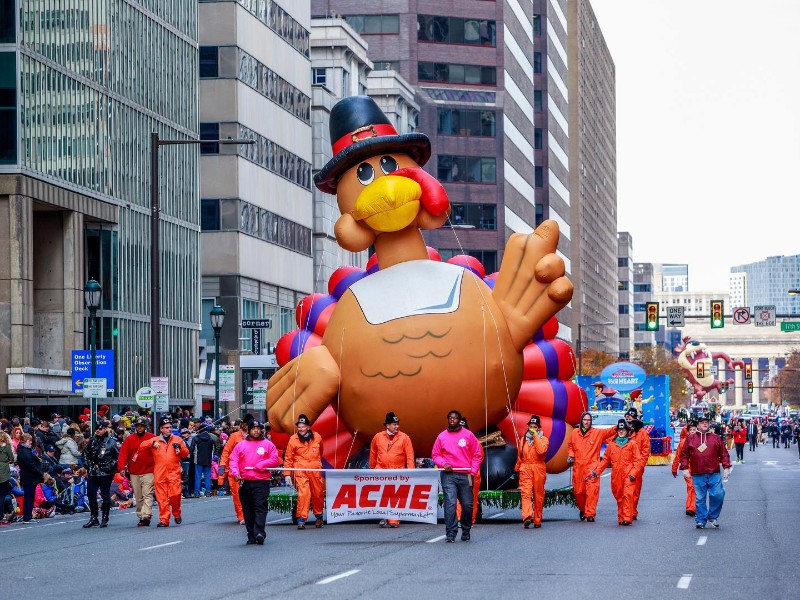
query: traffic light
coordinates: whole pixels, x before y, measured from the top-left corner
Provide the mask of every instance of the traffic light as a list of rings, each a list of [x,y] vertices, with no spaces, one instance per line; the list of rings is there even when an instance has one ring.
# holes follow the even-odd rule
[[[659,331],[659,302],[648,302],[646,305],[646,329],[649,331]]]
[[[696,364],[696,369],[697,379],[701,379],[705,377],[705,367],[704,369],[705,364],[701,362],[700,362]]]
[[[749,380],[752,379],[752,363],[745,363],[744,374],[745,379]]]
[[[712,329],[724,327],[724,321],[723,300],[712,300],[710,305],[711,307],[711,312],[710,323]]]
[[[754,381],[750,380],[747,385],[748,393],[753,393],[753,382]]]

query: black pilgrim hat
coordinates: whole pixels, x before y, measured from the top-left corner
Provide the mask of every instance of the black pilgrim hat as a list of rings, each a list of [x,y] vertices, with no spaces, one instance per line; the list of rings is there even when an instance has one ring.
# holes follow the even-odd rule
[[[429,160],[431,153],[430,139],[423,133],[398,134],[395,128],[373,99],[367,96],[353,96],[342,99],[331,108],[330,121],[330,136],[334,157],[313,177],[317,188],[326,193],[335,194],[338,180],[344,172],[366,159],[380,153],[404,153],[409,155],[419,166],[423,166]]]

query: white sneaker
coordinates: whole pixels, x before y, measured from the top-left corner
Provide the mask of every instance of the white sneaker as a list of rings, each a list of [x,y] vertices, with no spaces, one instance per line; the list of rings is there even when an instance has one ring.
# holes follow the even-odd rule
[[[720,525],[716,519],[710,519],[708,522],[709,525],[714,528],[719,528]]]

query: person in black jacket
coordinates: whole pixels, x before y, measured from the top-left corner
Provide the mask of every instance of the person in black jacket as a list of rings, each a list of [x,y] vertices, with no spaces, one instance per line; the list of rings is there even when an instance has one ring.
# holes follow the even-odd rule
[[[41,451],[43,454],[50,445],[56,448],[55,457],[55,464],[58,464],[60,452],[57,448],[56,444],[61,437],[50,429],[50,423],[46,421],[40,421],[35,428],[35,434],[38,441],[36,446],[41,447]]]
[[[89,498],[90,510],[90,520],[82,527],[87,528],[98,526],[103,527],[108,526],[109,514],[112,504],[110,493],[110,487],[114,476],[117,471],[117,463],[120,445],[115,436],[110,434],[111,422],[102,418],[97,424],[95,433],[84,450],[83,460],[88,472],[87,494]],[[98,522],[98,512],[97,493],[99,489],[102,500],[102,520]]]
[[[209,427],[203,426],[200,431],[192,440],[190,450],[195,467],[194,489],[193,492],[194,497],[200,497],[201,481],[201,477],[203,481],[204,494],[210,496],[211,494],[211,469],[215,444],[215,437],[209,432]]]
[[[22,434],[17,450],[17,461],[20,471],[20,483],[24,493],[23,522],[30,522],[32,519],[32,513],[34,506],[36,486],[43,481],[43,474],[41,460],[34,454],[32,446],[33,439],[30,434]]]

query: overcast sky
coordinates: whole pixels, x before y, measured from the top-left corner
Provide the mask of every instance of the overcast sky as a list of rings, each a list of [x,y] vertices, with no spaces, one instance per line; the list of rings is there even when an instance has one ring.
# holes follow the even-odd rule
[[[762,260],[769,256],[800,254],[800,41],[800,0],[590,0],[616,65],[618,200],[618,230],[631,232],[635,262],[688,263],[690,291],[727,291],[729,267]]]

